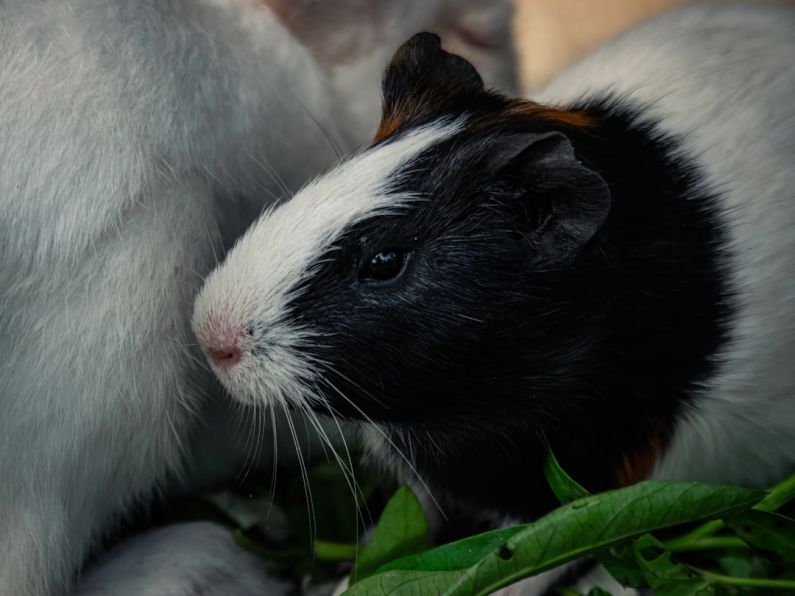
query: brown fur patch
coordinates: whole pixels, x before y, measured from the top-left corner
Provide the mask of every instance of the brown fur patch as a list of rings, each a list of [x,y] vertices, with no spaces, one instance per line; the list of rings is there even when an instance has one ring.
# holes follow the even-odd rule
[[[471,124],[477,127],[487,126],[494,122],[516,117],[537,118],[558,123],[563,125],[584,128],[594,126],[596,122],[583,111],[571,111],[550,106],[546,106],[525,100],[511,100],[503,111],[490,118],[482,119]],[[410,96],[383,118],[372,142],[377,143],[401,130],[406,124],[410,124],[416,115],[432,111],[434,102],[445,100],[443,96],[432,97],[424,93],[415,104]]]
[[[396,52],[385,74],[382,89],[384,98],[382,120],[374,139],[375,143],[402,130],[410,128],[423,120],[429,119],[436,113],[456,105],[456,112],[462,104],[485,93],[482,79],[471,64],[459,56],[447,52],[442,49],[439,37],[429,33],[420,33],[405,42]]]
[[[623,487],[638,483],[639,482],[648,479],[662,451],[662,442],[656,437],[651,439],[645,448],[624,456],[622,464],[616,472],[616,479],[619,486]]]
[[[558,122],[569,126],[580,127],[589,127],[595,124],[592,118],[582,111],[571,111],[550,106],[546,106],[527,100],[513,100],[509,104],[505,111],[505,115],[509,116],[514,115],[532,117]]]
[[[377,143],[394,134],[400,129],[403,120],[398,112],[393,112],[381,120],[380,124],[373,139],[373,143]]]
[[[487,91],[480,76],[472,65],[461,57],[443,50],[438,36],[427,33],[419,33],[403,44],[396,52],[385,74],[383,82],[383,109],[381,122],[373,140],[376,143],[420,123],[442,115],[477,114],[468,125],[472,128],[483,128],[499,123],[532,118],[554,122],[567,127],[586,127],[595,123],[583,111],[572,111],[538,104],[528,100],[510,99],[498,93]]]
[[[430,89],[414,88],[402,98],[397,105],[393,105],[383,116],[378,129],[372,143],[377,143],[403,129],[408,128],[424,115],[433,114],[437,106],[444,104],[458,90],[442,87]]]

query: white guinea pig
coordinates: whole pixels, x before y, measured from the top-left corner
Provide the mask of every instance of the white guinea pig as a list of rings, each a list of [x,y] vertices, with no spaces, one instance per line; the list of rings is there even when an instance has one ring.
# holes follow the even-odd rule
[[[561,76],[534,103],[488,92],[470,63],[443,51],[434,35],[419,34],[399,49],[385,75],[383,120],[374,145],[306,188],[255,223],[208,279],[195,304],[193,328],[219,379],[239,401],[292,405],[359,421],[375,455],[406,474],[416,471],[443,505],[503,517],[530,519],[554,505],[541,472],[546,441],[573,475],[593,491],[648,478],[682,478],[766,486],[795,469],[795,108],[795,35],[795,9],[780,7],[692,6],[669,13],[622,35]]]
[[[345,0],[326,2],[260,0],[62,0],[55,2],[12,0],[0,3],[0,379],[0,593],[18,596],[65,593],[85,558],[119,516],[178,474],[200,394],[208,389],[190,350],[189,320],[195,289],[215,261],[214,253],[270,201],[301,184],[337,159],[328,135],[349,152],[372,134],[378,113],[377,92],[360,102],[361,89],[374,89],[389,55],[411,34],[431,26],[452,40],[482,40],[467,47],[485,66],[510,53],[508,1],[479,6],[468,0],[377,1]],[[353,31],[344,52],[334,53],[345,31]]]

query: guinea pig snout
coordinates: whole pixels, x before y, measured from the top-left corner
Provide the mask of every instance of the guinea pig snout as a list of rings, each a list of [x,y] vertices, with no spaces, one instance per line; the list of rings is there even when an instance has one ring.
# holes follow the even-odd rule
[[[220,325],[212,325],[210,329],[204,328],[197,335],[200,345],[205,353],[215,366],[222,369],[230,368],[238,363],[241,359],[241,353],[240,341],[244,334],[242,329]]]

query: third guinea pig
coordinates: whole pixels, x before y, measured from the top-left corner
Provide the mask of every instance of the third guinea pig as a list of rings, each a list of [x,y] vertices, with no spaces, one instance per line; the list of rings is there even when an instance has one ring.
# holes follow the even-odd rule
[[[698,6],[678,10],[626,33],[562,75],[534,103],[489,92],[470,63],[441,49],[435,35],[416,35],[397,52],[383,79],[383,120],[373,145],[259,219],[207,280],[194,308],[193,328],[216,374],[236,399],[311,410],[358,421],[373,455],[405,475],[416,473],[445,503],[496,516],[531,518],[555,504],[543,481],[542,462],[548,444],[573,476],[593,491],[656,477],[766,485],[795,468],[795,340],[795,134],[795,77],[788,63],[794,49],[792,8]]]

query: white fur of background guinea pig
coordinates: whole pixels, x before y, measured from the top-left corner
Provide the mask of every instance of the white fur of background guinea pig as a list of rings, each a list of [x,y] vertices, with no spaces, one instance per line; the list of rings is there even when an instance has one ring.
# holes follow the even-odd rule
[[[199,280],[215,264],[216,255],[273,198],[296,188],[337,159],[328,134],[348,152],[370,137],[378,119],[378,81],[389,56],[411,33],[431,27],[464,47],[500,80],[510,71],[509,2],[480,4],[467,0],[289,2],[237,0],[66,0],[58,2],[12,0],[0,3],[0,352],[0,594],[18,596],[65,593],[86,558],[123,513],[164,487],[165,479],[179,475],[184,453],[200,404],[199,395],[214,387],[193,362],[188,320]],[[204,525],[189,531],[192,552],[204,545],[219,569],[249,562]],[[199,577],[176,579],[192,589],[208,589],[213,567],[203,566]],[[153,594],[178,593],[155,582],[168,579],[153,573]],[[132,593],[144,594],[139,581]],[[140,580],[138,565],[129,569]],[[126,568],[117,558],[114,570]]]
[[[594,491],[654,476],[766,486],[795,468],[795,136],[794,9],[780,7],[694,6],[674,11],[622,35],[561,76],[534,103],[489,93],[470,64],[441,50],[433,35],[418,35],[399,49],[385,75],[383,121],[373,146],[300,191],[293,199],[261,217],[207,280],[194,308],[193,329],[221,381],[239,401],[289,405],[359,421],[374,455],[407,475],[414,469],[445,507],[527,519],[554,505],[541,473],[546,440],[573,476]]]

